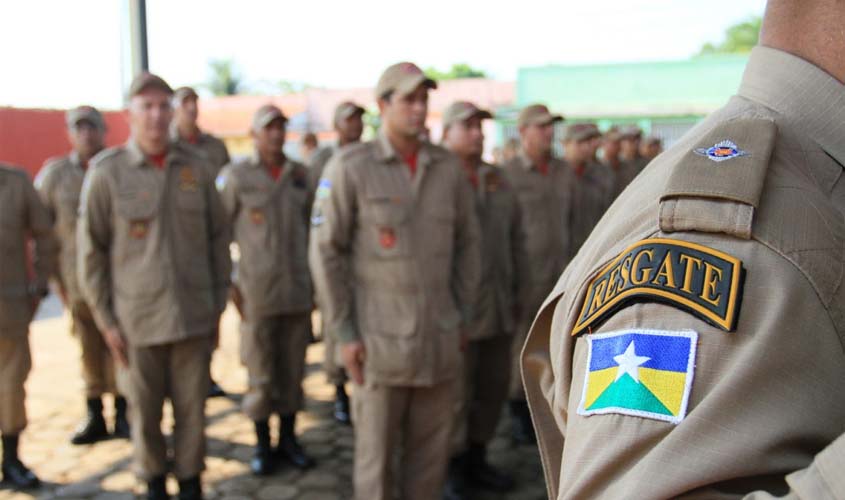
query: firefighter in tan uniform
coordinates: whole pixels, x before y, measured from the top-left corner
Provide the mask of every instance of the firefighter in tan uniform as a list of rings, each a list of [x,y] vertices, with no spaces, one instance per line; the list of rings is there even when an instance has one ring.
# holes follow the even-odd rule
[[[354,498],[379,500],[393,498],[394,478],[399,479],[402,499],[434,499],[440,497],[449,455],[455,393],[461,362],[461,334],[470,323],[480,276],[479,230],[470,186],[455,156],[419,138],[425,123],[429,89],[437,87],[415,64],[404,62],[386,68],[377,85],[376,94],[383,124],[377,140],[344,148],[329,163],[319,185],[313,210],[309,259],[328,333],[339,340],[345,367],[355,386],[352,404],[355,427]],[[394,452],[401,447],[403,454],[399,462],[402,471],[393,471]]]
[[[601,146],[602,152],[602,162],[606,168],[610,171],[612,179],[611,199],[611,203],[627,186],[634,179],[638,173],[634,164],[623,161],[620,156],[621,146],[621,135],[618,127],[612,126],[603,134]]]
[[[181,141],[192,146],[206,155],[207,163],[211,168],[211,175],[215,179],[221,168],[230,162],[230,157],[226,146],[222,140],[200,129],[197,122],[199,114],[198,95],[192,87],[185,86],[175,89],[173,97],[174,116],[170,126],[171,141]],[[227,394],[209,374],[210,381],[208,397],[222,397]],[[217,346],[217,339],[214,339],[211,345],[212,355]]]
[[[2,481],[16,488],[33,488],[41,485],[39,480],[18,458],[19,435],[27,425],[24,384],[31,368],[31,356],[28,335],[28,327],[40,302],[48,294],[47,281],[54,269],[56,247],[53,239],[50,217],[24,171],[0,163],[0,238],[3,248],[3,257],[0,263],[0,438],[2,442]],[[34,241],[34,252],[28,256],[28,242]],[[33,273],[28,273],[30,257]]]
[[[179,483],[180,498],[202,498],[200,478],[205,456],[204,403],[208,387],[209,342],[217,332],[218,321],[226,303],[231,268],[228,223],[204,157],[178,143],[171,143],[168,136],[172,91],[163,79],[145,72],[134,79],[129,90],[130,139],[127,144],[105,150],[95,157],[83,183],[78,234],[78,265],[81,290],[118,365],[119,384],[129,397],[136,473],[148,483],[148,498],[166,498],[165,477],[168,471],[168,451],[161,429],[162,409],[165,398],[172,402],[174,421],[172,471]]]
[[[603,165],[598,162],[595,156],[595,140],[601,135],[596,126],[588,123],[577,123],[568,126],[563,139],[565,161],[573,173],[575,178],[569,224],[570,243],[569,248],[569,260],[573,258],[604,213],[611,201],[612,185],[612,178]]]
[[[513,486],[513,479],[494,468],[486,461],[486,446],[494,435],[502,408],[507,399],[511,369],[511,347],[515,322],[513,314],[517,289],[517,277],[522,275],[517,267],[525,264],[523,236],[517,199],[500,169],[482,160],[484,138],[481,121],[492,118],[492,114],[467,101],[457,101],[447,108],[443,113],[444,146],[459,157],[474,193],[475,207],[481,228],[482,278],[475,308],[476,317],[467,328],[468,340],[464,354],[464,384],[459,386],[453,442],[453,458],[450,465],[447,497],[451,499],[464,498],[466,486],[497,491],[507,491]]]
[[[569,261],[569,223],[575,178],[573,169],[551,155],[555,124],[562,121],[562,117],[550,113],[546,106],[537,104],[525,107],[519,114],[518,123],[521,140],[521,150],[504,168],[508,182],[516,194],[519,204],[521,219],[520,224],[525,234],[526,264],[517,295],[517,311],[514,341],[512,348],[512,372],[510,380],[509,403],[512,422],[513,437],[517,443],[530,443],[534,441],[534,433],[519,371],[519,354],[534,315],[555,283],[556,278]]]
[[[171,140],[176,141],[182,141],[202,151],[206,155],[208,163],[212,168],[212,174],[215,178],[223,166],[230,162],[230,157],[225,143],[218,138],[200,129],[197,122],[199,114],[198,95],[192,87],[180,87],[175,90],[173,97],[174,116],[170,128]]]
[[[249,389],[243,400],[243,410],[254,422],[257,439],[256,453],[251,465],[254,475],[267,475],[273,470],[271,440],[268,420],[274,412],[281,418],[277,454],[299,468],[308,468],[314,463],[302,450],[294,433],[296,413],[303,407],[302,377],[304,373],[305,355],[311,332],[312,291],[307,256],[310,199],[307,187],[307,170],[303,165],[287,158],[283,152],[287,119],[279,108],[265,104],[253,116],[251,134],[255,143],[255,153],[251,158],[224,167],[216,182],[240,251],[237,276],[232,288],[233,299],[242,315],[241,357],[249,373]]]
[[[103,394],[113,394],[115,411],[114,435],[123,438],[129,438],[126,401],[118,392],[115,384],[114,363],[107,346],[79,289],[76,265],[76,228],[80,194],[84,177],[92,157],[103,149],[106,129],[102,116],[94,107],[80,106],[69,111],[66,115],[69,139],[73,148],[70,154],[47,161],[35,180],[35,185],[54,222],[54,234],[59,247],[59,258],[54,278],[64,306],[69,310],[72,320],[72,332],[80,340],[82,373],[85,386],[87,417],[72,437],[71,442],[78,445],[89,444],[108,438],[109,434],[103,414]]]
[[[818,1],[770,0],[764,17],[761,44],[752,51],[737,95],[648,166],[616,202],[562,277],[536,318],[522,357],[526,388],[538,434],[550,498],[775,498],[828,499],[845,497],[845,437],[841,437],[845,413],[843,333],[845,329],[845,174],[845,66],[841,57],[845,42],[841,29],[845,16],[844,4]]]
[[[337,106],[334,113],[333,124],[338,136],[337,146],[320,149],[310,158],[308,171],[309,181],[309,191],[313,198],[316,194],[319,181],[330,158],[340,149],[348,145],[358,143],[362,135],[364,126],[362,117],[365,112],[364,108],[350,101],[344,101]],[[324,349],[324,369],[328,379],[335,387],[334,419],[346,425],[351,423],[349,400],[345,387],[348,377],[341,363],[337,363],[339,352],[335,338],[330,335],[323,335]]]

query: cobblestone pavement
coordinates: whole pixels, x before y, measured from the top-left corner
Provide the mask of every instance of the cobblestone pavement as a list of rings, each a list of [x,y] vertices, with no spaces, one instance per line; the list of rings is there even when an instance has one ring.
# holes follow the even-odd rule
[[[209,400],[206,408],[208,444],[207,469],[202,477],[207,499],[316,500],[346,499],[351,495],[351,467],[353,455],[353,437],[351,428],[335,423],[331,417],[333,392],[322,371],[323,343],[309,346],[305,382],[306,408],[298,417],[297,430],[306,449],[318,462],[314,469],[304,472],[282,467],[273,476],[258,479],[250,474],[248,464],[255,441],[252,424],[239,410],[240,396],[246,388],[246,373],[238,359],[237,315],[230,308],[224,316],[220,348],[213,358],[212,375],[232,396]],[[111,440],[88,446],[72,446],[68,439],[84,414],[78,343],[68,333],[68,320],[54,301],[43,306],[39,319],[33,323],[30,336],[33,353],[33,369],[27,384],[27,407],[30,424],[21,439],[21,458],[45,483],[39,491],[17,492],[0,486],[0,499],[131,499],[144,492],[129,469],[131,448],[126,440]],[[517,489],[507,493],[479,493],[474,497],[483,500],[528,500],[546,498],[536,447],[513,447],[505,431],[508,423],[503,421],[497,437],[490,445],[491,462],[512,474],[518,481]],[[165,430],[173,427],[170,415],[166,409]],[[176,494],[176,482],[169,478],[169,492]],[[111,403],[106,401],[108,422]]]

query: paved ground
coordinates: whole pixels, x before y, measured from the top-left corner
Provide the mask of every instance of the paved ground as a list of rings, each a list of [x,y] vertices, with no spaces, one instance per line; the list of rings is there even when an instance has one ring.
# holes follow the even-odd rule
[[[296,426],[306,450],[319,461],[317,467],[305,473],[284,467],[273,476],[259,479],[249,474],[248,463],[255,442],[251,423],[239,410],[239,396],[246,388],[246,374],[239,362],[236,314],[229,310],[224,316],[220,350],[215,354],[212,370],[214,377],[233,397],[209,400],[207,405],[208,427],[208,448],[207,469],[202,479],[208,499],[314,500],[345,499],[351,495],[352,429],[335,423],[331,418],[333,387],[327,384],[320,367],[323,354],[322,342],[310,346],[307,357],[308,365],[304,386],[307,399],[306,409],[300,416]],[[34,367],[27,384],[30,424],[22,438],[21,457],[44,481],[43,489],[32,492],[16,492],[0,487],[0,499],[130,499],[144,491],[129,470],[130,446],[127,441],[113,440],[89,446],[71,446],[68,439],[84,414],[78,344],[68,333],[68,322],[55,298],[44,305],[31,330]],[[484,500],[526,500],[546,498],[536,447],[513,447],[506,436],[507,422],[502,422],[498,436],[490,446],[491,461],[517,477],[518,489],[508,493],[480,493],[475,497]],[[164,426],[169,429],[172,422],[167,416]],[[177,490],[174,483],[168,485],[172,494]],[[110,416],[111,403],[107,402],[107,420]]]

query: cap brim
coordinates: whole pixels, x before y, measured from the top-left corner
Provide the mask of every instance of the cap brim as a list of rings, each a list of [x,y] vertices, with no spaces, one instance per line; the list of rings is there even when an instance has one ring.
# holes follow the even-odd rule
[[[337,119],[342,119],[344,120],[355,115],[359,114],[363,115],[366,111],[363,107],[357,106],[354,106],[346,108],[337,115]]]
[[[254,122],[253,126],[255,130],[260,130],[266,127],[276,119],[281,119],[285,125],[288,121],[287,117],[282,114],[276,113],[269,113],[259,118],[259,119]]]
[[[436,81],[421,73],[413,78],[410,78],[396,88],[397,93],[401,95],[407,95],[415,91],[420,85],[424,85],[427,89],[436,89],[437,85]]]

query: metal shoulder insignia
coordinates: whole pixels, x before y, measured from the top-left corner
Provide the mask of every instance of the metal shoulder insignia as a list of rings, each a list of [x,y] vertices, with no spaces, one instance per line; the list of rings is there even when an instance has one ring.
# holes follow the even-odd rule
[[[717,327],[729,332],[734,330],[739,313],[744,274],[741,260],[723,252],[701,245],[674,239],[653,238],[643,240],[627,248],[599,272],[588,285],[572,335],[588,332],[619,310],[636,302],[660,302],[691,313]]]
[[[661,200],[682,197],[691,197],[730,200],[757,207],[762,191],[778,129],[772,120],[761,118],[738,118],[720,123],[699,137],[673,167]]]

